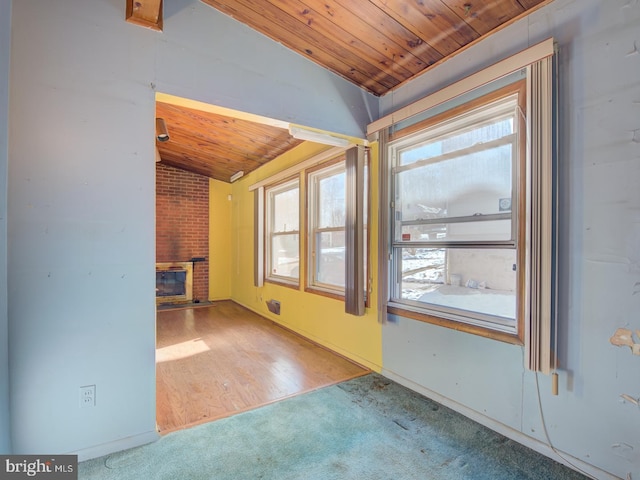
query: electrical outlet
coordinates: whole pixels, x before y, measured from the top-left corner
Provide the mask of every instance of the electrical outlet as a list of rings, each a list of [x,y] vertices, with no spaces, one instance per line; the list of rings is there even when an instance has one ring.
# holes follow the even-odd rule
[[[96,385],[89,385],[85,386],[80,386],[80,408],[94,407],[96,404]]]

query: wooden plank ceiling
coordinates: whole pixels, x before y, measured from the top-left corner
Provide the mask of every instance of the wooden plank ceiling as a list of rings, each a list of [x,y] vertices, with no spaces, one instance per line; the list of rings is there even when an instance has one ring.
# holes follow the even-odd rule
[[[201,0],[207,4],[245,24],[374,94],[382,95],[437,63],[442,61],[481,38],[529,13],[550,0]]]
[[[496,31],[528,14],[553,0],[200,0],[377,96],[383,95]],[[170,141],[158,144],[162,162],[224,181],[237,171],[247,173],[301,143],[289,136],[288,130],[169,104],[157,103],[157,116],[165,119],[170,133]],[[133,2],[140,7],[160,0]]]
[[[241,170],[245,175],[303,142],[290,137],[288,129],[268,125],[168,103],[156,102],[156,118],[164,118],[169,134],[169,141],[156,143],[163,163],[229,183],[231,176]]]

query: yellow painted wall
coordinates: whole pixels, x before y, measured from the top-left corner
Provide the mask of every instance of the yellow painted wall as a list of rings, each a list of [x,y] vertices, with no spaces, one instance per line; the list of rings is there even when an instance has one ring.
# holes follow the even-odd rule
[[[232,241],[232,201],[228,198],[232,193],[231,185],[225,182],[210,179],[209,184],[209,300],[218,300],[231,298]]]
[[[231,298],[238,303],[308,338],[376,371],[380,371],[382,363],[382,330],[377,318],[376,302],[377,298],[376,291],[372,293],[371,306],[362,317],[344,314],[344,302],[296,289],[268,283],[261,287],[255,287],[253,281],[253,243],[254,193],[248,190],[249,186],[318,153],[327,147],[306,143],[300,146],[239,180],[232,185],[232,253]],[[371,169],[372,185],[372,205],[377,205],[377,144],[372,147]],[[371,252],[377,252],[377,207],[371,211]],[[269,298],[281,301],[281,316],[269,313],[265,303]],[[373,290],[377,288],[376,254],[371,259],[371,270]],[[304,268],[301,261],[301,279],[304,274]]]

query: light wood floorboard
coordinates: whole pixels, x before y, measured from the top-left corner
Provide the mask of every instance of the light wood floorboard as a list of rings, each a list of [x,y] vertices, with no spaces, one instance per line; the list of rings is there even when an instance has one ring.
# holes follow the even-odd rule
[[[230,301],[223,301],[204,307],[159,311],[157,317],[157,348],[156,352],[157,384],[157,421],[159,432],[166,433],[228,416],[279,400],[366,374],[368,370]]]

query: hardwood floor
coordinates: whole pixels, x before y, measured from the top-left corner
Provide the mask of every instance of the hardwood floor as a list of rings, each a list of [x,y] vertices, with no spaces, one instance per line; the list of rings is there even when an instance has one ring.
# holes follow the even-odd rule
[[[157,382],[157,421],[159,432],[165,433],[228,416],[295,395],[333,384],[368,373],[367,369],[327,350],[230,301],[221,301],[206,307],[159,311],[157,315],[157,347],[156,354]]]

